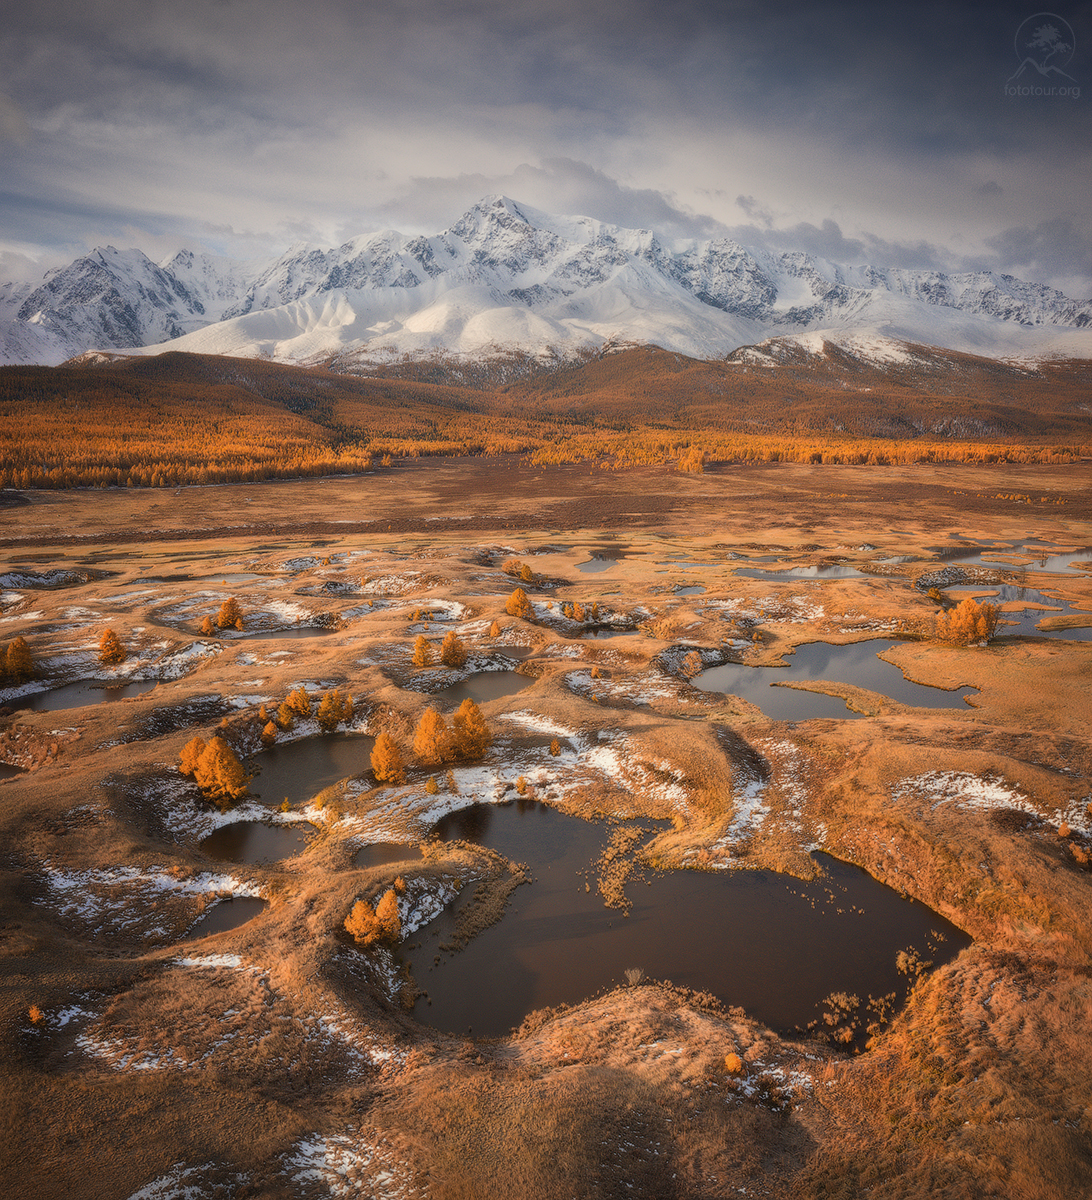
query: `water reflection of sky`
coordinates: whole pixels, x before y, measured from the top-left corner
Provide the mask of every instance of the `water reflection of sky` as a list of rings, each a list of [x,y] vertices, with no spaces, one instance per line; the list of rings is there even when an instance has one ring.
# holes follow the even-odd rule
[[[951,691],[916,683],[906,679],[898,667],[877,657],[879,653],[901,644],[898,640],[871,639],[846,645],[811,643],[797,647],[796,653],[785,657],[786,667],[754,667],[741,664],[727,664],[706,670],[693,679],[692,683],[703,690],[738,695],[758,705],[766,715],[774,719],[797,720],[818,717],[856,718],[862,715],[850,711],[841,698],[771,686],[776,683],[823,681],[849,683],[886,696],[905,704],[930,708],[963,707],[963,696],[975,693],[975,689],[966,687]]]

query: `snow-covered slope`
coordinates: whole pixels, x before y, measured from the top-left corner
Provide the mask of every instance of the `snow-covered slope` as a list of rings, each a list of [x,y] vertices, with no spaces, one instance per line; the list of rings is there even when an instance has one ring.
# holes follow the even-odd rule
[[[0,357],[3,361],[55,363],[89,349],[155,353],[168,349],[313,362],[337,355],[341,364],[438,352],[478,356],[512,348],[535,353],[620,341],[648,342],[697,357],[716,357],[771,336],[823,330],[829,337],[890,338],[997,357],[1051,354],[1092,357],[1092,301],[1077,302],[1047,287],[985,272],[959,275],[835,264],[804,254],[749,250],[728,239],[669,241],[648,230],[628,230],[588,218],[551,216],[501,196],[478,203],[447,230],[432,237],[409,237],[390,231],[359,237],[331,250],[298,245],[272,263],[240,264],[182,253],[157,266],[138,251],[99,250],[50,275],[35,290],[0,288]]]

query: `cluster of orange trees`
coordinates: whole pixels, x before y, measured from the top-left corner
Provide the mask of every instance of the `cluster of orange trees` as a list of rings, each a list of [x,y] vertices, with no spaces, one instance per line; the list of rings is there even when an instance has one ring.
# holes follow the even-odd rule
[[[293,728],[297,719],[315,719],[324,733],[334,732],[339,724],[350,724],[354,714],[354,701],[351,694],[344,694],[336,687],[324,693],[316,708],[306,689],[302,685],[292,691],[272,712],[263,703],[259,709],[259,719],[263,726],[261,736],[262,743],[267,746],[273,745],[279,732],[288,732]]]
[[[242,632],[245,628],[245,618],[241,608],[235,597],[229,597],[223,601],[215,620],[215,628],[211,618],[206,615],[200,627],[200,632],[206,636],[215,636],[215,629],[235,629]]]
[[[246,794],[250,778],[232,748],[223,737],[216,735],[206,742],[197,735],[184,746],[179,758],[179,771],[183,776],[194,778],[204,795],[223,809],[229,808]]]
[[[443,665],[453,668],[459,668],[466,664],[468,653],[466,646],[455,631],[451,630],[443,638],[440,649],[440,660]],[[415,640],[412,657],[413,667],[422,668],[432,665],[434,658],[433,644],[421,633]]]
[[[988,643],[995,634],[1000,610],[998,605],[987,603],[976,603],[973,597],[967,596],[962,602],[947,612],[938,612],[934,619],[933,639],[951,644],[963,646]]]
[[[414,757],[422,766],[435,766],[454,761],[472,761],[481,758],[492,742],[492,734],[478,705],[467,697],[454,714],[450,727],[441,712],[431,707],[425,710],[415,728],[412,745]],[[374,777],[379,784],[398,784],[405,781],[405,763],[401,750],[391,735],[384,731],[376,739],[370,759]]]
[[[358,899],[344,922],[344,927],[360,945],[367,947],[378,943],[395,944],[401,935],[401,922],[398,904],[398,895],[405,892],[405,881],[398,876],[393,887],[387,890],[374,906],[365,899]]]
[[[674,463],[681,471],[700,472],[704,464],[776,462],[898,465],[913,463],[1064,463],[1092,453],[1087,422],[1076,407],[1087,394],[1087,379],[1076,367],[1043,367],[1037,379],[1003,376],[977,359],[962,370],[929,379],[871,373],[851,386],[843,375],[741,369],[740,364],[703,362],[646,347],[581,359],[560,369],[529,370],[509,385],[486,377],[453,385],[409,377],[364,378],[276,364],[174,353],[95,368],[0,368],[0,487],[161,487],[357,473],[397,457],[525,454],[533,465],[589,463],[611,470]],[[437,381],[463,377],[438,371]]]

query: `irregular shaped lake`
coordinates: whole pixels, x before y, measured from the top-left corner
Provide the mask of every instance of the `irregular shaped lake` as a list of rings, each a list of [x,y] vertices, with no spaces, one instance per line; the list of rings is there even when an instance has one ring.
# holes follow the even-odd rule
[[[583,573],[597,573],[605,571],[625,557],[625,550],[609,548],[592,551],[590,559],[576,564],[576,569]]]
[[[353,866],[359,868],[367,868],[406,861],[419,860],[424,856],[419,844],[382,842],[364,845],[353,858]]]
[[[432,694],[441,707],[448,708],[458,707],[464,699],[469,698],[478,704],[518,693],[536,682],[535,677],[508,670],[479,672]]]
[[[899,668],[877,657],[879,653],[900,644],[897,640],[874,639],[845,645],[811,643],[797,647],[795,654],[785,656],[786,667],[753,667],[740,664],[726,664],[703,671],[689,682],[702,690],[741,696],[759,706],[768,717],[783,720],[798,720],[816,717],[859,718],[862,714],[851,712],[841,698],[770,685],[785,682],[824,681],[849,683],[881,694],[909,705],[932,708],[963,707],[963,696],[976,694],[976,688],[965,687],[951,691],[916,683],[906,679]]]
[[[204,912],[186,934],[184,940],[196,939],[227,931],[239,927],[261,913],[268,905],[268,901],[257,897],[232,897],[218,902]]]
[[[56,711],[136,696],[152,690],[159,681],[154,679],[120,684],[107,685],[100,681],[80,681],[49,690],[19,697],[5,702],[8,706],[35,711]]]
[[[287,859],[302,851],[316,830],[309,824],[270,824],[260,821],[238,821],[223,825],[201,841],[199,849],[209,857],[222,862],[254,864],[267,864]]]
[[[837,990],[859,996],[906,995],[909,983],[896,969],[896,954],[912,946],[934,963],[948,961],[971,940],[930,908],[899,895],[861,870],[825,855],[818,856],[827,877],[809,884],[768,871],[673,871],[629,882],[625,892],[634,904],[629,915],[605,907],[594,882],[594,863],[609,838],[611,827],[568,816],[541,803],[475,806],[444,818],[436,828],[441,837],[474,840],[530,867],[535,881],[516,890],[507,914],[457,953],[433,960],[453,929],[460,898],[409,941],[415,948],[403,950],[417,982],[427,993],[413,1009],[417,1020],[447,1032],[502,1036],[536,1008],[581,1001],[601,988],[624,983],[626,969],[641,968],[648,977],[714,993],[727,1004],[738,1005],[776,1030],[789,1032],[817,1018],[822,1000]]]
[[[332,784],[369,769],[374,739],[364,734],[340,733],[302,739],[273,746],[255,757],[261,771],[250,783],[250,792],[269,806],[279,806],[285,799],[292,807],[304,803]]]

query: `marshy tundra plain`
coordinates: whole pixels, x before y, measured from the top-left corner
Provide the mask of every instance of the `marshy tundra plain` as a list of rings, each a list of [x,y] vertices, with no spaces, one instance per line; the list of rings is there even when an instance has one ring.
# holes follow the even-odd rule
[[[1073,1196],[1092,1193],[1092,643],[1092,466],[719,467],[700,475],[534,468],[515,459],[407,460],[369,477],[179,489],[5,493],[0,513],[0,643],[27,642],[34,674],[0,691],[4,1107],[3,1175],[22,1197],[467,1196]],[[251,780],[245,796],[217,805],[177,765],[193,738],[225,740]],[[449,721],[467,696],[480,707],[492,740],[476,754],[414,755],[415,730],[429,707]],[[932,636],[937,614],[968,595],[1001,605],[996,635],[987,645],[944,645]],[[363,947],[344,928],[355,904],[397,894],[398,937]],[[385,733],[404,757],[403,780],[377,780],[371,754]],[[324,729],[317,708],[334,691],[353,704]],[[279,722],[279,708],[302,689],[313,709]],[[466,661],[445,666],[440,647],[453,631]],[[122,661],[102,662],[105,630],[122,643]],[[233,598],[242,628],[216,623]]]

